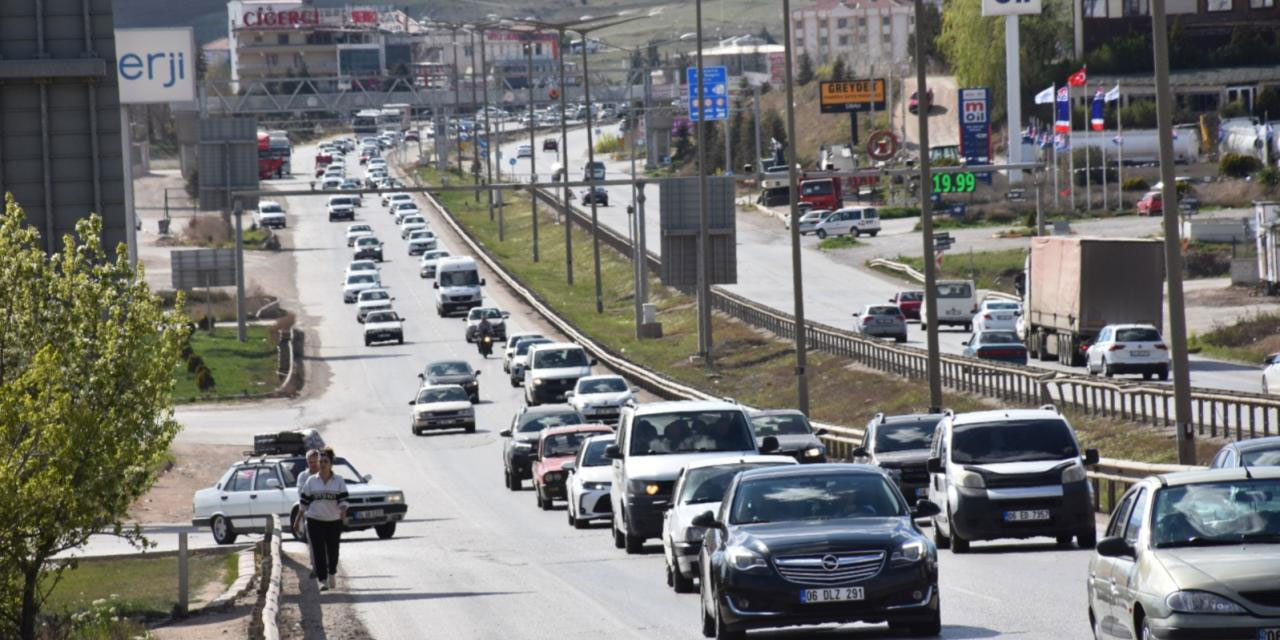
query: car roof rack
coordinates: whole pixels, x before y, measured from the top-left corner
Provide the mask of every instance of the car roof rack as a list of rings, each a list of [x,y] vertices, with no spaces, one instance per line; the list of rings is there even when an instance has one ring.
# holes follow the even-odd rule
[[[1040,407],[1041,410],[1052,411],[1060,415],[1061,413],[1060,409],[1056,405],[1052,403],[1047,403]]]

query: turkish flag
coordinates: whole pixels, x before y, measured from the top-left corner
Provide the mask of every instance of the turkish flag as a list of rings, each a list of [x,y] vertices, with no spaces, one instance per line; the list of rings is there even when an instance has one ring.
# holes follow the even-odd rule
[[[1085,86],[1087,82],[1087,76],[1086,71],[1087,67],[1082,67],[1080,70],[1070,75],[1067,81],[1068,86],[1075,87]]]

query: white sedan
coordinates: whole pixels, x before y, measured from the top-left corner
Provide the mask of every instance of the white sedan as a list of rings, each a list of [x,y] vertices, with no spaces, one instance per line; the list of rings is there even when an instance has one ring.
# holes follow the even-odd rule
[[[566,398],[567,403],[579,411],[587,421],[609,424],[617,422],[623,406],[634,400],[634,392],[625,379],[617,375],[596,375],[580,377],[574,388]]]
[[[425,229],[429,226],[424,216],[418,215],[411,215],[403,217],[400,223],[401,234],[402,238],[407,238],[410,232]]]
[[[420,278],[434,278],[438,262],[441,258],[450,257],[450,251],[442,249],[437,249],[433,250],[429,250],[423,253],[419,265]]]
[[[355,302],[358,295],[364,290],[382,287],[377,273],[362,272],[349,275],[344,279],[343,288],[343,298],[344,302],[349,304]]]
[[[983,301],[973,319],[973,332],[979,332],[993,330],[1009,331],[1016,330],[1018,320],[1022,313],[1022,306],[1019,302],[1007,300],[988,299]]]
[[[344,278],[355,273],[363,273],[368,272],[378,274],[380,273],[380,269],[377,263],[372,260],[363,259],[361,260],[354,260],[350,262],[344,274]]]
[[[346,242],[348,247],[353,246],[355,241],[359,238],[365,236],[373,236],[374,232],[371,226],[367,224],[353,224],[347,226],[346,235]]]
[[[612,475],[611,461],[604,454],[605,448],[615,442],[615,435],[600,435],[588,438],[583,442],[575,459],[561,467],[570,474],[566,482],[568,523],[575,528],[585,528],[591,520],[607,520],[612,517],[610,498]]]
[[[411,194],[407,193],[399,192],[382,196],[382,205],[386,207],[403,202],[412,202],[413,198]]]

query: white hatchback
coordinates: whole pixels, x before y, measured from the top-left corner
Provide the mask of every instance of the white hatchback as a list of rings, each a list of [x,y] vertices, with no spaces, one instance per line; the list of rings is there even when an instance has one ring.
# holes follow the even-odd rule
[[[451,255],[449,250],[439,249],[429,250],[423,253],[419,265],[420,278],[434,278],[438,261]]]
[[[1139,324],[1117,324],[1104,326],[1086,352],[1086,369],[1091,375],[1099,373],[1111,378],[1114,374],[1140,373],[1146,380],[1157,374],[1161,380],[1167,380],[1170,367],[1169,351],[1159,331],[1153,325]]]
[[[993,330],[1015,330],[1018,320],[1022,313],[1022,304],[1016,301],[993,299],[983,301],[973,319],[973,331],[978,332]]]
[[[582,444],[574,461],[564,466],[569,473],[567,483],[567,511],[569,524],[575,528],[586,528],[591,520],[607,520],[611,518],[610,497],[612,478],[611,460],[605,456],[604,449],[615,442],[615,435],[598,435],[586,439]]]
[[[865,234],[874,237],[880,231],[881,227],[877,209],[873,207],[850,207],[836,210],[816,224],[813,231],[820,238],[825,238],[829,236],[849,235],[855,237]]]

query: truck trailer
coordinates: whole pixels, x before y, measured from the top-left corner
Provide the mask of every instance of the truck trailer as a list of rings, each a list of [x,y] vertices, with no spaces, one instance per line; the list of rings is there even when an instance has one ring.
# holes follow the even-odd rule
[[[1119,323],[1149,324],[1162,329],[1163,297],[1165,268],[1162,243],[1156,240],[1050,236],[1032,238],[1026,265],[1023,332],[1029,356],[1058,361],[1069,366],[1083,366],[1084,351],[1104,326]]]

